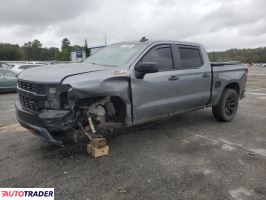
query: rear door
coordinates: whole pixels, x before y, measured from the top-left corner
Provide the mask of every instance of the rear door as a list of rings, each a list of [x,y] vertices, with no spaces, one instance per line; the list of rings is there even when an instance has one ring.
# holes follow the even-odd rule
[[[174,63],[170,44],[160,44],[162,45],[157,45],[151,48],[138,62],[156,62],[159,68],[159,72],[155,73],[147,74],[141,79],[136,79],[134,72],[134,65],[131,75],[131,80],[132,96],[133,106],[134,122],[139,121],[148,120],[152,118],[158,118],[167,115],[167,104],[171,104],[176,94],[176,87],[171,78],[174,79],[174,77],[172,77],[174,69]]]
[[[206,105],[209,100],[210,96],[211,76],[211,70],[209,62],[204,62],[203,52],[200,47],[196,46],[188,45],[181,45],[175,44],[172,45],[173,53],[176,64],[175,75],[178,79],[177,81],[174,81],[177,93],[176,92],[175,103],[170,106],[172,107],[168,107],[168,111],[171,115],[171,113],[181,112],[193,108],[195,108]]]

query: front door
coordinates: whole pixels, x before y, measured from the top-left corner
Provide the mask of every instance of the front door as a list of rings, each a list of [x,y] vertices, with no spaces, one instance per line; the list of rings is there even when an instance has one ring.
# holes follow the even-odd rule
[[[138,79],[135,77],[134,68],[131,77],[132,98],[133,104],[133,113],[134,123],[146,121],[168,115],[167,110],[167,104],[171,104],[177,94],[175,83],[175,77],[173,77],[174,64],[172,54],[171,45],[167,44],[162,45],[158,45],[151,48],[138,62],[156,62],[158,65],[159,71],[155,73],[146,74],[142,79]]]

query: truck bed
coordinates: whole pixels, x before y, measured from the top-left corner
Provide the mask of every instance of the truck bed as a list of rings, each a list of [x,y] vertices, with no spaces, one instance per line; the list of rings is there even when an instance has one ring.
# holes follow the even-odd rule
[[[239,91],[239,93],[240,97],[245,87],[247,76],[248,68],[243,63],[236,61],[232,61],[230,62],[212,62],[211,65],[212,75],[211,96],[210,106],[217,105],[219,102],[219,100],[221,96],[226,85],[233,84],[237,84]]]
[[[239,61],[230,61],[228,62],[210,62],[211,66],[213,67],[217,67],[231,65],[238,65],[243,64]]]

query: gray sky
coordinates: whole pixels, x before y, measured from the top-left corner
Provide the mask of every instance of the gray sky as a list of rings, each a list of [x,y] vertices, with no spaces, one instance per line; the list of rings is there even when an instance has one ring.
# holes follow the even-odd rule
[[[17,43],[21,45],[26,42],[35,39],[39,39],[45,47],[55,46],[59,47],[61,39],[68,36],[72,44],[76,44],[83,45],[86,37],[89,46],[101,45],[104,44],[104,36],[107,35],[107,42],[111,43],[128,40],[139,40],[143,35],[150,39],[165,39],[200,42],[204,44],[208,50],[223,50],[231,48],[248,48],[266,46],[266,0],[148,0],[144,1],[138,0],[1,0],[0,13],[0,42]]]

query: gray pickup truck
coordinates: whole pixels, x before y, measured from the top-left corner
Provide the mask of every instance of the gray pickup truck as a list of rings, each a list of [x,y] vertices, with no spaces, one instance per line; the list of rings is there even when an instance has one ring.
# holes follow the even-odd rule
[[[171,41],[141,41],[139,42],[126,42],[118,43],[108,46],[86,59],[83,63],[69,64],[33,68],[23,71],[18,78],[17,90],[19,98],[16,103],[16,112],[17,118],[21,125],[40,137],[47,142],[57,144],[62,144],[63,140],[57,138],[64,132],[74,135],[78,131],[90,136],[100,134],[104,131],[108,131],[123,127],[127,127],[185,112],[191,111],[208,107],[212,107],[212,111],[215,118],[220,121],[231,121],[237,112],[238,102],[244,95],[248,71],[244,65],[238,62],[210,63],[205,48],[200,44]]]

